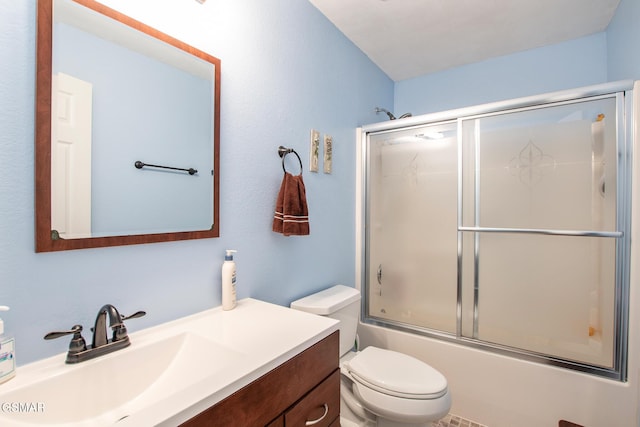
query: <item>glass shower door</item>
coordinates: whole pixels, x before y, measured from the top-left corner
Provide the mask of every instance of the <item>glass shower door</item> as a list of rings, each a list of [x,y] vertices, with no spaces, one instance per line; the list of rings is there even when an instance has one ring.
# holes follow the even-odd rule
[[[378,125],[364,132],[364,229],[363,321],[529,360],[625,381],[627,352],[632,141],[630,135],[631,98],[624,91],[591,91],[540,98],[540,102],[519,100],[428,115],[423,123],[403,127]]]
[[[614,368],[616,271],[617,219],[617,140],[616,97],[597,99],[462,119],[463,153],[462,235],[463,301],[462,336],[513,348],[608,368]]]
[[[455,333],[457,300],[457,238],[458,148],[456,121],[432,126],[424,126],[405,130],[382,133],[371,136],[368,154],[370,167],[367,180],[368,218],[367,250],[368,302],[370,316],[393,323]]]

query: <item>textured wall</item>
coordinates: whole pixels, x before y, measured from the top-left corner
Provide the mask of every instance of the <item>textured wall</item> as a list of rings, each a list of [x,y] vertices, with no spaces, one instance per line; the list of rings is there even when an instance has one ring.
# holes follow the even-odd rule
[[[395,92],[395,111],[399,113],[409,111],[415,115],[435,112],[532,95],[607,82],[607,48],[605,32],[558,44],[499,57],[403,81],[397,82]]]
[[[129,329],[133,331],[220,304],[220,268],[226,248],[237,249],[238,297],[254,297],[284,305],[303,295],[338,282],[354,285],[354,236],[355,127],[380,120],[373,107],[393,104],[393,83],[308,2],[283,0],[216,0],[202,4],[180,0],[108,2],[128,13],[141,13],[137,18],[222,60],[221,125],[221,238],[215,239],[38,254],[34,254],[34,174],[33,165],[35,50],[35,1],[0,2],[0,256],[0,304],[10,305],[13,310],[3,315],[7,330],[15,332],[18,364],[22,364],[66,350],[67,340],[43,341],[44,333],[82,323],[88,331],[100,306],[111,302],[126,314],[143,308],[149,315],[129,322]],[[304,237],[285,237],[271,232],[271,220],[282,173],[277,147],[283,145],[295,148],[307,165],[310,128],[333,135],[334,141],[333,175],[305,173],[312,235]]]
[[[607,28],[607,44],[608,76],[609,80],[636,79],[640,79],[640,55],[637,54],[638,45],[640,44],[640,3],[636,0],[621,0],[617,10],[616,14]]]

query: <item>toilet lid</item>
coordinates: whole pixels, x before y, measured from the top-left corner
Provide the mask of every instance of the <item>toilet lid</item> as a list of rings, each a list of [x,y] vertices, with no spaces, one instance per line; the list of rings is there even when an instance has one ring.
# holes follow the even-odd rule
[[[372,347],[367,347],[349,361],[349,371],[356,380],[381,392],[393,395],[419,399],[435,399],[445,394],[447,390],[447,382],[445,377],[439,372],[425,363],[408,355],[389,350]]]

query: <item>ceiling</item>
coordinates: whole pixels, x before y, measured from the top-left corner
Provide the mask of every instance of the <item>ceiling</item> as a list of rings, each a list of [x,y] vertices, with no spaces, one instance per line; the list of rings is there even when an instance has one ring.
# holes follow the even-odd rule
[[[553,44],[604,31],[612,18],[620,0],[310,0],[323,14],[395,82],[499,56]]]

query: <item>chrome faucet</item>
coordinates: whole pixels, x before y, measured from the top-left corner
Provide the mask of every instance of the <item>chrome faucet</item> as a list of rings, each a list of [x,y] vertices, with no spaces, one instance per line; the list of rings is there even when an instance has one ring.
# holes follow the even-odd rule
[[[109,342],[106,322],[107,314],[109,319],[109,325],[113,332],[113,336],[111,342],[129,341],[126,328],[123,322],[123,320],[117,309],[112,304],[105,304],[99,311],[96,317],[94,328],[92,329],[93,333],[92,347],[97,348],[108,344]]]
[[[48,340],[58,338],[66,335],[73,334],[66,360],[66,363],[77,363],[97,357],[126,347],[130,345],[130,341],[124,321],[127,319],[141,317],[147,314],[143,311],[139,311],[129,316],[122,316],[114,306],[110,304],[105,304],[98,312],[95,322],[94,328],[92,328],[93,334],[92,344],[89,348],[81,334],[83,329],[81,325],[76,325],[68,331],[52,332],[45,335],[44,339]],[[108,333],[107,326],[112,329],[112,338],[108,339]],[[107,315],[110,323],[107,325]]]

